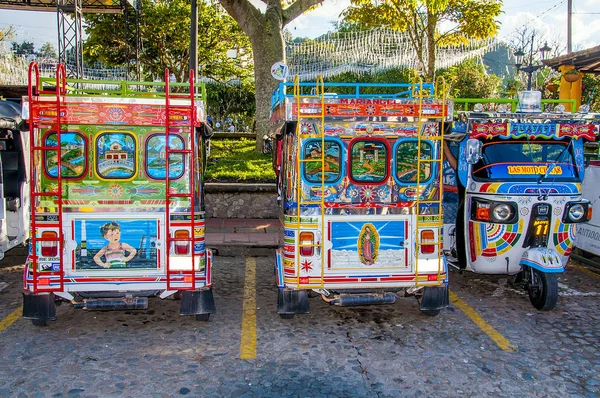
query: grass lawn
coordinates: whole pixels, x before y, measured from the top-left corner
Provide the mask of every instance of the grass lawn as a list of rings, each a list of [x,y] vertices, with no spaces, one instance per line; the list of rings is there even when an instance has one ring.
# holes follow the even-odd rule
[[[208,158],[205,181],[210,182],[238,182],[245,183],[268,182],[275,182],[276,177],[272,167],[271,156],[255,152],[255,140],[246,138],[240,138],[238,139],[212,139],[210,142],[210,155]]]

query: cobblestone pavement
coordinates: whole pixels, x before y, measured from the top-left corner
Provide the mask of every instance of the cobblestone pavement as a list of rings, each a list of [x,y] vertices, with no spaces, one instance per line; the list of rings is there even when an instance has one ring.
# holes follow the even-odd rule
[[[451,287],[453,293],[479,313],[483,320],[517,348],[514,352],[504,351],[455,305],[433,318],[420,315],[415,299],[401,299],[394,305],[349,308],[331,307],[318,298],[311,299],[311,313],[288,320],[280,319],[275,312],[276,295],[272,257],[256,257],[256,359],[239,360],[245,267],[245,257],[216,257],[214,270],[215,298],[218,312],[206,323],[178,316],[178,301],[150,299],[150,310],[122,312],[85,312],[64,304],[57,309],[57,321],[44,328],[35,327],[27,320],[19,319],[0,333],[0,396],[46,397],[163,396],[214,396],[389,397],[476,396],[591,397],[600,396],[600,276],[578,268],[570,268],[560,278],[561,297],[555,310],[541,313],[532,308],[525,293],[511,288],[506,277],[451,273]],[[0,268],[0,320],[21,306],[22,266]]]

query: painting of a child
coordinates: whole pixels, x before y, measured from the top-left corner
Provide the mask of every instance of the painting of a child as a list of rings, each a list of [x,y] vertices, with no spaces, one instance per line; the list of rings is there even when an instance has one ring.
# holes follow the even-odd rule
[[[119,224],[115,222],[110,222],[103,225],[100,229],[101,234],[108,242],[93,258],[94,262],[101,267],[106,268],[122,268],[126,267],[126,263],[135,257],[137,250],[127,243],[120,242],[121,232]],[[101,258],[104,257],[104,262]]]

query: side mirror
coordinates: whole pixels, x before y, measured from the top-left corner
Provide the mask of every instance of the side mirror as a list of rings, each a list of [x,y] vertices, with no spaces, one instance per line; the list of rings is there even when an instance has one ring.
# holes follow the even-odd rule
[[[468,139],[466,143],[466,160],[468,164],[474,164],[478,162],[481,158],[482,148],[482,142],[476,139]]]

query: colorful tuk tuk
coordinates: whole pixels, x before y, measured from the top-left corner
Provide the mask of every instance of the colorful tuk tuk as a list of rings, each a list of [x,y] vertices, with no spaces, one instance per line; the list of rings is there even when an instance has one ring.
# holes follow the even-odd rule
[[[556,306],[558,295],[557,274],[564,271],[572,249],[577,224],[590,220],[592,213],[591,203],[581,196],[581,185],[584,175],[584,140],[594,140],[598,132],[599,115],[541,112],[539,93],[527,92],[520,99],[529,99],[527,108],[520,103],[516,113],[508,110],[460,112],[454,128],[454,134],[461,134],[457,168],[459,199],[458,212],[455,225],[450,223],[445,226],[447,233],[444,242],[444,249],[455,254],[458,267],[478,273],[516,275],[516,283],[528,291],[531,303],[537,310],[550,310]]]
[[[280,243],[276,253],[276,268],[278,295],[277,311],[283,319],[309,312],[308,292],[315,292],[330,304],[342,306],[394,303],[397,296],[416,296],[422,312],[432,316],[448,305],[447,270],[442,250],[441,168],[443,133],[452,116],[452,102],[435,97],[433,84],[364,84],[324,83],[320,77],[315,83],[283,82],[272,96],[271,134],[276,138],[274,164],[278,178],[281,230]]]
[[[148,307],[148,297],[158,295],[162,298],[181,292],[181,315],[196,315],[197,320],[207,320],[215,311],[212,291],[211,271],[212,253],[204,244],[203,179],[206,145],[211,133],[204,120],[204,87],[194,83],[194,73],[190,72],[189,83],[169,83],[169,73],[165,72],[165,83],[65,80],[65,66],[58,65],[55,80],[50,82],[40,78],[37,66],[34,62],[29,69],[29,94],[26,105],[29,115],[31,151],[31,230],[30,253],[25,266],[23,316],[38,326],[56,318],[55,299],[69,300],[76,307],[90,310],[143,309]]]
[[[28,174],[30,153],[29,146],[29,137],[26,124],[21,117],[21,109],[19,104],[9,101],[0,101],[0,244],[0,261],[4,258],[5,252],[19,245],[25,244],[30,235],[29,228],[29,207],[30,203]]]

